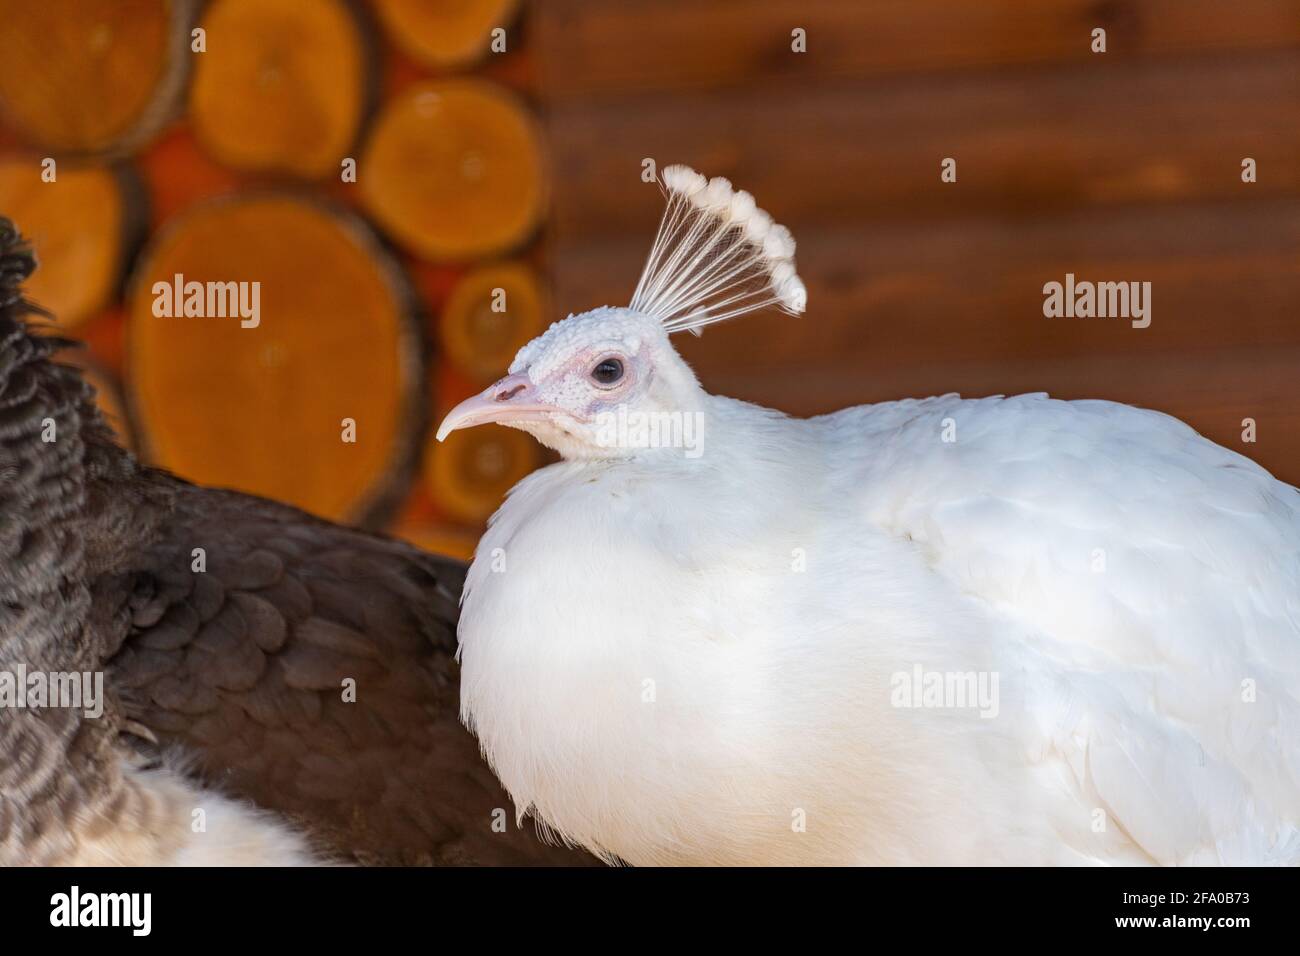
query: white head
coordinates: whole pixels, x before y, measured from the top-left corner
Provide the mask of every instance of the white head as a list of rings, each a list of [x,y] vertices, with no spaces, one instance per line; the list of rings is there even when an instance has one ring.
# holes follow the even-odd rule
[[[669,342],[670,333],[685,330],[698,334],[703,326],[774,304],[793,315],[803,311],[807,294],[793,267],[794,242],[788,231],[757,206],[749,193],[734,190],[726,179],[708,180],[684,166],[671,166],[662,171],[669,202],[643,273],[628,308],[605,307],[565,318],[519,351],[505,378],[450,411],[437,432],[440,441],[456,429],[492,422],[524,429],[567,458],[613,458],[656,453],[656,449],[610,441],[606,425],[612,415],[690,414],[701,410],[706,396],[693,373]]]

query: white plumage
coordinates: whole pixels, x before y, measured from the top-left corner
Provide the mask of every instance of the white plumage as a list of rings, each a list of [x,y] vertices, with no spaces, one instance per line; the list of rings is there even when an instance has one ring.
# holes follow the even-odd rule
[[[743,300],[681,301],[658,311],[645,289],[692,288],[680,275],[741,242],[755,262],[762,242],[716,209],[764,215],[674,172],[699,214],[725,224],[714,243],[662,271],[679,245],[657,241],[637,309],[603,309],[566,319],[521,351],[507,378],[451,413],[439,433],[489,420],[525,428],[566,457],[520,482],[492,521],[470,572],[460,627],[463,713],[522,814],[530,812],[567,839],[632,863],[1300,863],[1300,492],[1166,415],[1105,402],[1059,402],[1042,395],[966,400],[953,396],[862,406],[806,421],[705,392],[669,343],[667,329],[696,328],[749,302],[794,305],[793,240],[767,268],[768,291]],[[666,421],[693,415],[702,429],[696,455],[673,443],[608,440],[614,410]],[[978,704],[952,696],[957,685],[997,692]],[[908,691],[932,678],[950,687],[934,699]]]

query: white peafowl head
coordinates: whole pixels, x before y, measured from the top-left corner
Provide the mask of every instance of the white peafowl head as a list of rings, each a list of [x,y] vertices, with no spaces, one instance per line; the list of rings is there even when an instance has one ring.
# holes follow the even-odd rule
[[[668,204],[641,277],[628,307],[604,307],[562,319],[520,350],[503,379],[452,409],[438,429],[439,442],[454,430],[492,422],[523,429],[567,458],[607,459],[659,453],[663,449],[619,439],[620,430],[607,427],[610,422],[697,413],[706,397],[696,378],[669,342],[669,334],[686,330],[698,335],[704,326],[773,305],[793,315],[803,312],[807,294],[794,266],[795,242],[787,229],[773,221],[746,191],[735,191],[725,178],[708,179],[683,165],[663,169]]]

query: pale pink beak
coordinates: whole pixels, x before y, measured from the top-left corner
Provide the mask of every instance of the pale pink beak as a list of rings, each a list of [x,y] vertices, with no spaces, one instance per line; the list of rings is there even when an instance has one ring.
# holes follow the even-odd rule
[[[538,400],[536,388],[526,372],[507,376],[477,395],[458,404],[446,415],[435,436],[440,443],[453,431],[492,422],[507,424],[516,422],[546,420],[562,410]]]

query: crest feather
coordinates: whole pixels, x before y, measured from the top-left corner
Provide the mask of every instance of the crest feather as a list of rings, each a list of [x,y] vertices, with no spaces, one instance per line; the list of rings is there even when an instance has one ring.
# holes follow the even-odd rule
[[[684,165],[673,165],[662,170],[661,181],[667,191],[667,205],[644,270],[629,305],[632,310],[657,318],[669,333],[685,330],[698,334],[703,326],[774,305],[791,314],[801,313],[806,305],[806,290],[794,266],[795,241],[787,228],[775,223],[747,191],[735,190],[726,178],[708,179]]]

